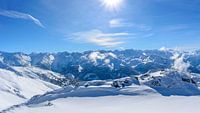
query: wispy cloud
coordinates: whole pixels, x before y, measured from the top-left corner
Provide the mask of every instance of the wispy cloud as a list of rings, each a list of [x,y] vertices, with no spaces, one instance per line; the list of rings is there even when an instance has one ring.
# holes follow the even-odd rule
[[[198,44],[188,44],[186,45],[178,45],[174,47],[166,47],[164,46],[159,49],[159,50],[163,51],[168,50],[172,50],[181,51],[190,52],[191,51],[192,52],[196,50],[199,50],[200,49],[200,45]]]
[[[134,24],[134,27],[142,31],[151,31],[152,29],[152,27],[144,24]]]
[[[152,27],[144,24],[137,24],[129,22],[126,21],[126,20],[119,18],[115,18],[117,19],[113,19],[109,21],[109,27],[114,28],[127,27],[131,27],[137,29],[141,31],[151,31],[152,29]]]
[[[183,24],[179,24],[175,25],[169,25],[164,27],[163,29],[166,31],[178,31],[185,30],[189,28],[189,25]]]
[[[181,51],[190,51],[199,50],[200,49],[200,45],[198,44],[190,44],[186,45],[180,45],[173,48],[173,49]]]
[[[155,35],[154,33],[149,33],[144,35],[141,37],[146,38],[151,37]]]
[[[122,19],[113,19],[109,21],[109,26],[113,28],[116,27],[130,27],[134,25],[131,23],[126,22]]]
[[[78,42],[86,43],[90,43],[109,48],[115,47],[119,47],[126,42],[124,41],[128,36],[132,35],[132,34],[124,32],[116,33],[105,33],[102,31],[97,29],[93,29],[93,30],[83,32],[79,32],[73,33],[70,39]]]
[[[44,25],[36,18],[29,14],[19,12],[10,10],[0,10],[0,16],[6,16],[4,17],[14,18],[21,19],[30,20],[36,24],[37,25],[43,28],[44,28]]]

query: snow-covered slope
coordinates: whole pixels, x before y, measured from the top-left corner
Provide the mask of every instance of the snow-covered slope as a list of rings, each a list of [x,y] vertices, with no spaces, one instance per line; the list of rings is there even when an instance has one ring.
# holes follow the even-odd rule
[[[34,72],[42,73],[45,73],[46,76],[51,76],[47,74],[48,71],[47,71],[39,69],[38,70],[35,68],[28,68],[14,67],[11,69],[17,69],[14,71],[4,69],[0,69],[0,109],[2,109],[8,107],[12,105],[21,103],[25,101],[35,95],[40,94],[44,94],[45,92],[54,90],[60,87],[51,83],[50,83],[38,78],[38,77]],[[27,70],[28,70],[30,71],[26,71]],[[57,76],[59,76],[58,74]],[[39,70],[41,71],[38,71]]]
[[[36,79],[39,79],[44,81],[49,82],[56,85],[61,86],[67,85],[69,81],[68,80],[67,78],[60,74],[55,72],[53,72],[49,70],[44,69],[31,66],[30,68],[30,66],[26,67],[15,67],[11,66],[13,67],[9,67],[9,70],[13,71],[19,75],[20,76]]]
[[[139,85],[133,84],[123,88],[115,88],[110,85],[110,83],[115,81],[107,81],[101,82],[101,85],[99,85],[100,81],[90,81],[91,86],[84,87],[82,86],[78,88],[71,87],[67,87],[47,93],[43,95],[39,95],[35,96],[25,103],[13,106],[9,108],[2,111],[4,113],[37,113],[42,111],[48,113],[67,113],[65,112],[74,113],[81,113],[79,112],[88,113],[144,113],[184,113],[189,113],[187,112],[198,113],[199,111],[199,101],[200,97],[183,97],[179,96],[165,97],[161,95],[154,89],[144,85]],[[122,81],[126,79],[118,79],[117,81]],[[93,84],[99,84],[96,86]]]
[[[111,83],[114,81],[106,81],[105,84],[94,86],[96,85],[83,86],[77,87],[79,88],[69,86],[46,93],[42,95],[36,95],[26,102],[22,104],[16,105],[4,110],[3,112],[6,112],[11,111],[18,108],[18,107],[27,106],[38,106],[42,105],[43,106],[47,106],[51,105],[50,101],[55,101],[64,98],[91,98],[91,97],[95,98],[109,96],[120,96],[118,95],[130,96],[155,95],[161,95],[158,93],[153,89],[149,87],[145,86],[140,86],[135,84],[131,84],[128,86],[124,88],[116,88],[111,85]],[[93,84],[99,82],[101,81],[93,81]],[[122,78],[121,80],[123,80]]]
[[[167,96],[174,95],[189,96],[200,95],[199,85],[200,81],[200,75],[196,74],[193,74],[185,72],[181,72],[171,69],[154,72],[148,72],[148,73],[135,76],[132,76],[119,79],[111,80],[96,80],[84,82],[84,81],[79,83],[79,87],[68,86],[55,90],[59,86],[52,85],[51,83],[43,81],[40,77],[45,75],[49,78],[54,78],[61,76],[61,75],[55,73],[47,70],[43,70],[38,68],[32,67],[13,67],[11,68],[16,71],[14,72],[4,69],[0,69],[0,73],[1,75],[0,79],[1,91],[0,89],[1,95],[1,102],[0,107],[3,108],[16,104],[22,103],[29,98],[32,97],[31,99],[26,102],[23,106],[30,106],[34,105],[39,106],[41,104],[45,106],[49,106],[49,102],[54,101],[60,100],[62,98],[69,98],[74,97],[78,98],[82,97],[86,98],[112,96],[117,96],[121,95],[128,96],[138,96],[147,95],[145,96],[154,95],[159,95]],[[47,91],[52,91],[50,92],[44,93]]]
[[[125,88],[121,88],[119,89],[106,85],[101,86],[95,87],[96,86],[90,87],[82,87],[76,88],[70,87],[66,87],[62,89],[57,90],[47,93],[43,95],[38,95],[31,98],[26,104],[27,105],[38,104],[43,103],[49,101],[55,100],[60,98],[77,97],[97,97],[108,96],[125,95],[133,96],[138,95],[148,95],[155,94],[160,95],[156,91],[149,87],[145,86],[132,85]]]
[[[94,98],[92,97],[84,97],[86,98],[79,97],[61,98],[50,102],[29,106],[22,106],[17,108],[6,112],[7,113],[38,113],[42,112],[47,113],[96,113],[199,113],[200,109],[199,107],[200,105],[200,97],[179,97],[175,96],[171,97],[155,96],[126,96],[121,95],[117,96],[97,97]]]
[[[189,73],[180,72],[173,70],[164,70],[162,71],[155,72],[151,73],[148,73],[137,76],[136,77],[140,84],[149,86],[157,91],[161,94],[166,96],[173,95],[186,95],[184,96],[193,95],[200,95],[200,87],[199,81],[200,75],[193,74]]]

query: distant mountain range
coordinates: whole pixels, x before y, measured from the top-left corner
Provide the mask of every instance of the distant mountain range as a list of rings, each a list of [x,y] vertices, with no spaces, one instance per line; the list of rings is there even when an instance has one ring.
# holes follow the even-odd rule
[[[154,72],[173,68],[180,71],[187,71],[187,72],[200,74],[200,51],[188,52],[183,52],[172,50],[127,50],[119,51],[90,51],[79,53],[70,53],[66,52],[54,53],[34,53],[30,54],[18,53],[12,53],[0,52],[0,67],[5,68],[11,66],[29,67],[31,66],[40,68],[48,70],[59,73],[65,76],[73,76],[81,80],[88,80],[101,79],[99,80],[114,79],[134,75],[144,74],[148,72]]]

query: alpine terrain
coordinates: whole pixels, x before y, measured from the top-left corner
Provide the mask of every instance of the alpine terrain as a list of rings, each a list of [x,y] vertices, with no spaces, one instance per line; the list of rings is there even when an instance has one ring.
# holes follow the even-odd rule
[[[35,53],[29,54],[0,52],[0,110],[4,113],[36,113],[42,110],[48,113],[63,113],[67,111],[71,113],[78,113],[82,112],[93,113],[99,113],[103,111],[111,113],[130,113],[135,112],[146,113],[151,111],[155,113],[158,113],[166,109],[166,113],[176,111],[176,113],[186,113],[190,112],[197,113],[199,107],[191,107],[200,105],[199,103],[200,87],[200,51],[193,51],[187,52],[174,50],[162,49],[160,50],[139,50],[107,51],[88,51],[81,53],[70,53],[66,52],[54,53]],[[144,109],[139,109],[142,105]],[[130,109],[126,111],[122,111],[125,109]]]

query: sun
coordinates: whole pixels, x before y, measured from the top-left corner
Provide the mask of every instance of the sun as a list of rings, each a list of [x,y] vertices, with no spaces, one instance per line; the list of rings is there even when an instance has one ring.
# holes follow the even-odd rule
[[[107,9],[112,10],[118,10],[120,6],[121,5],[122,5],[123,0],[102,0],[102,5],[106,7]]]

